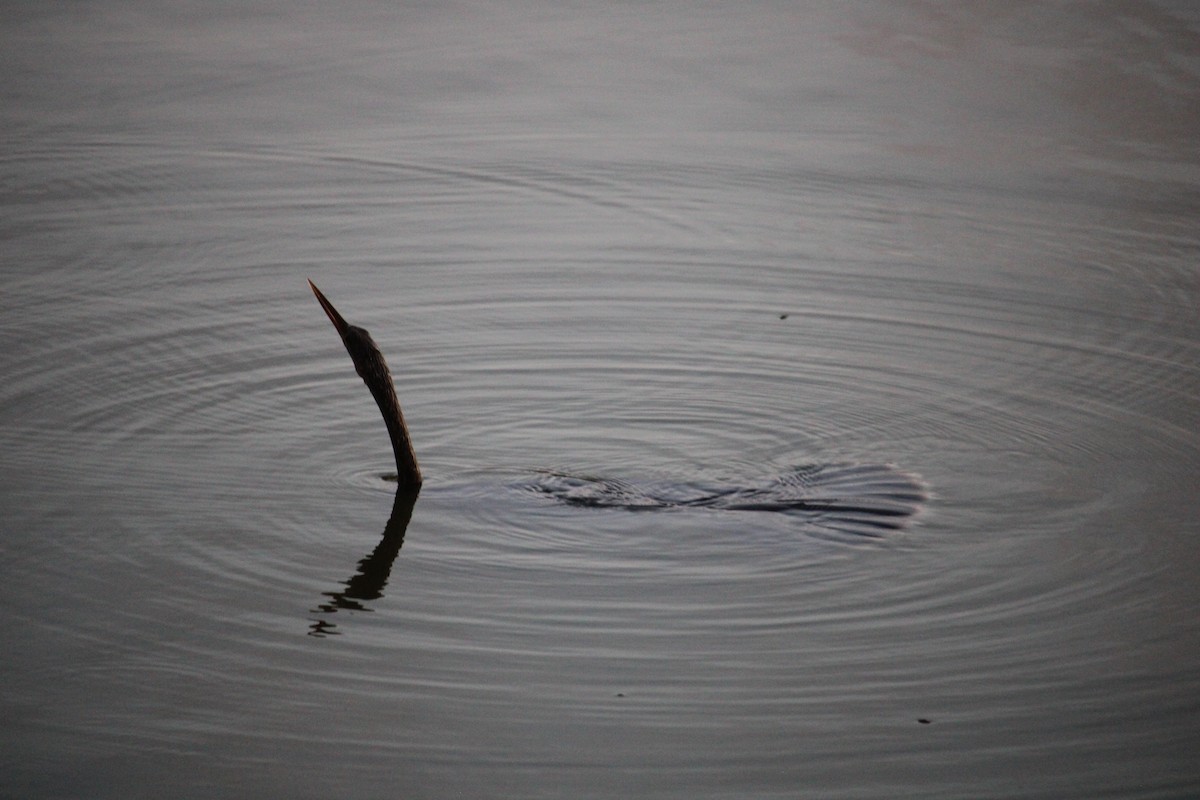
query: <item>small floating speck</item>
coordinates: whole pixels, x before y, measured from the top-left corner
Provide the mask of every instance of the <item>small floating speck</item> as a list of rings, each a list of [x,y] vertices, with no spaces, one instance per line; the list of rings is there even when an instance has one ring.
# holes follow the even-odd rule
[[[785,313],[783,313],[779,315],[779,319],[784,320],[786,320],[789,316],[789,314]]]
[[[930,719],[922,718],[918,718],[917,722],[924,725],[931,724],[931,720]]]

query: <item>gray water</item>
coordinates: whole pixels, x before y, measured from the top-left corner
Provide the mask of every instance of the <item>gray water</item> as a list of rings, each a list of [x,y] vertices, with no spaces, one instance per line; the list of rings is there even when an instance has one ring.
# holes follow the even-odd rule
[[[18,798],[768,798],[1180,798],[1200,795],[1200,514],[1200,17],[1189,3],[413,4],[178,4],[131,2],[7,4],[1,25],[0,313],[0,796]],[[818,464],[877,464],[921,476],[931,498],[909,523],[882,536],[836,536],[803,515],[693,508],[647,513],[566,505],[535,490],[547,474],[598,478],[635,486],[738,485]],[[391,456],[380,416],[305,282],[309,277],[387,353],[427,481],[414,507],[393,509]]]

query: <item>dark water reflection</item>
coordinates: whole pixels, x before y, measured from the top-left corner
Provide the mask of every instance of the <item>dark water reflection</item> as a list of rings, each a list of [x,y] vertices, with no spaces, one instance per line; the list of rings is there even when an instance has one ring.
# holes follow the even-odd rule
[[[0,795],[26,797],[798,797],[1192,797],[1200,791],[1193,741],[1200,717],[1196,477],[1200,472],[1199,23],[1190,3],[1005,4],[510,5],[189,6],[138,1],[7,7],[0,163],[0,637]],[[879,536],[840,535],[807,515],[694,507],[813,464],[895,465],[931,491],[921,513]],[[399,503],[384,480],[391,458],[379,415],[307,288],[311,276],[387,353],[427,479],[415,506]],[[603,502],[629,493],[673,507],[639,514]]]
[[[341,610],[369,611],[366,602],[380,599],[392,570],[393,563],[400,551],[418,494],[405,489],[398,489],[394,498],[392,510],[380,541],[373,550],[358,562],[356,573],[344,582],[344,590],[322,593],[329,599],[319,604],[313,612],[329,615]],[[309,635],[322,636],[337,633],[335,624],[326,619],[317,619],[310,627]]]

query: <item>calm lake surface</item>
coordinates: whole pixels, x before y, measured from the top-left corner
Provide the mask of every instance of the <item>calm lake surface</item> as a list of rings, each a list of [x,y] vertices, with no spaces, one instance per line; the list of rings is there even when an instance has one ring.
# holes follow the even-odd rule
[[[6,3],[0,93],[0,601],[0,796],[16,798],[1182,798],[1200,795],[1200,17],[1193,3],[479,4]],[[650,512],[566,506],[536,490],[552,474],[665,487],[749,483],[813,464],[888,464],[923,478],[931,498],[906,527],[877,536],[836,535],[816,516],[693,508]],[[378,340],[391,365],[427,481],[413,508],[393,507],[392,459],[381,418],[305,279]]]

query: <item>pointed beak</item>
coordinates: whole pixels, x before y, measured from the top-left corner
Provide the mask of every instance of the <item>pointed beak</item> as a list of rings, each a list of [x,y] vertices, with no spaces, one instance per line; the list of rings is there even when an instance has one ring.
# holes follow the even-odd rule
[[[333,324],[338,333],[344,336],[349,325],[318,288],[309,280],[309,284],[314,294],[325,312]]]

